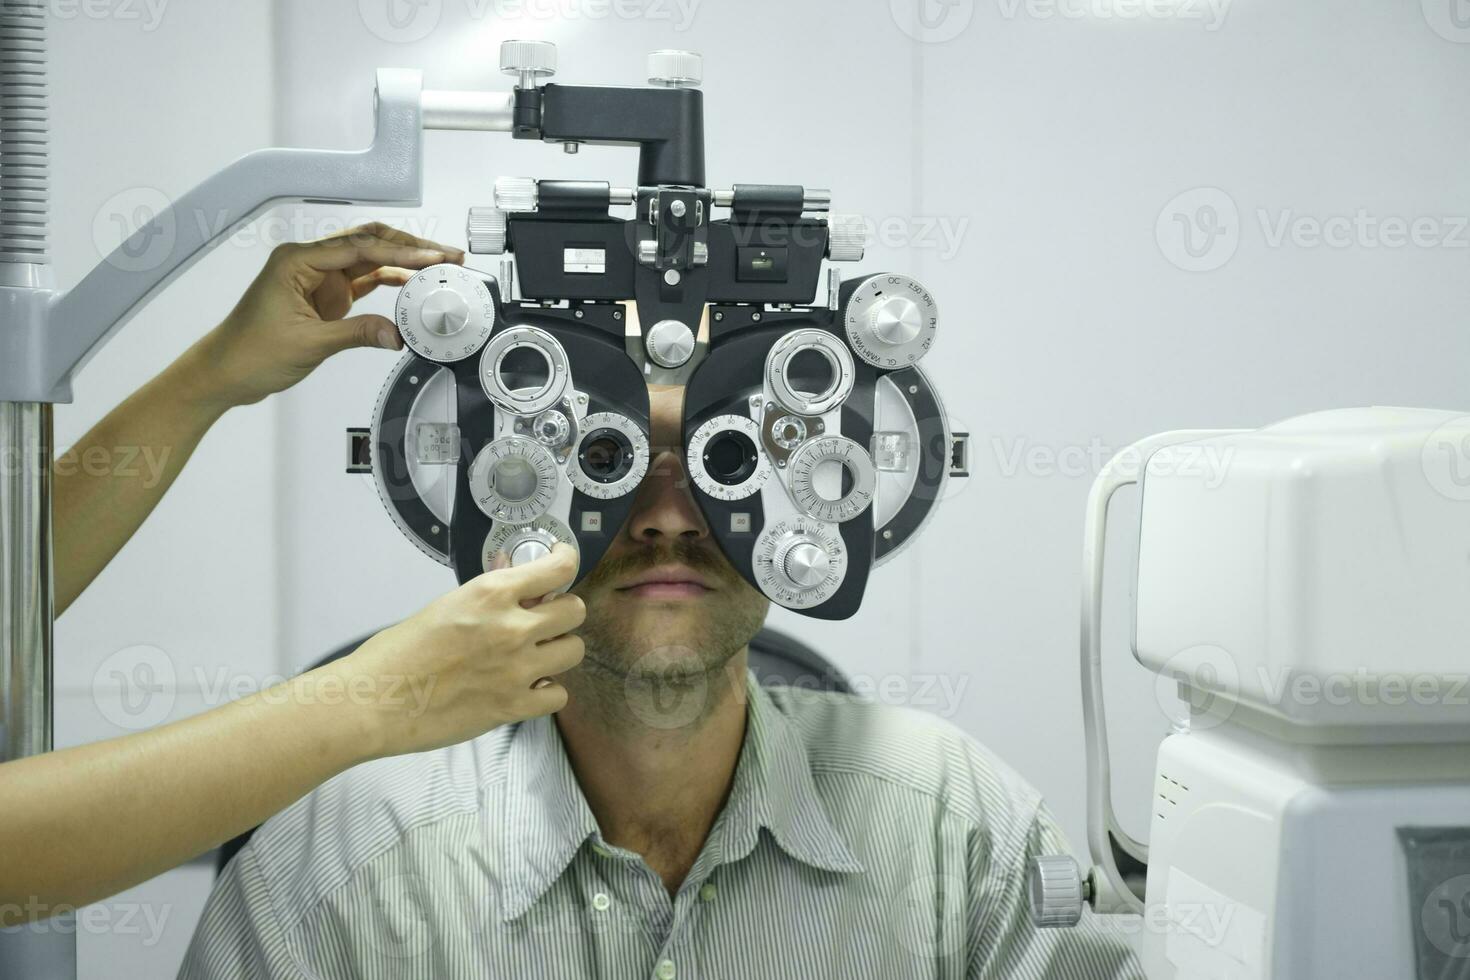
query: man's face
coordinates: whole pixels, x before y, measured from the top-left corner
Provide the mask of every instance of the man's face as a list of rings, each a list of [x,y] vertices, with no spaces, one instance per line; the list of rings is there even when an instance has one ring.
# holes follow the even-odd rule
[[[651,428],[649,472],[637,491],[632,512],[600,562],[573,591],[587,604],[586,620],[577,632],[585,640],[586,658],[598,667],[623,676],[654,674],[666,679],[672,674],[702,674],[721,666],[744,647],[763,625],[770,602],[735,571],[718,547],[688,487],[680,435],[683,405],[683,387],[650,386]]]

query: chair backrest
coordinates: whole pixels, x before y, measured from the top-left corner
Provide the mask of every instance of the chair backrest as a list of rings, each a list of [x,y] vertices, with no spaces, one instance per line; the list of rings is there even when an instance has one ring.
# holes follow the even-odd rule
[[[789,686],[851,694],[851,688],[846,678],[838,668],[816,651],[792,637],[775,629],[764,627],[749,643],[749,665],[762,686]],[[221,872],[238,851],[247,843],[257,828],[252,829],[221,845],[217,853],[216,873]],[[311,665],[310,670],[348,655],[370,639],[370,634],[334,651]]]

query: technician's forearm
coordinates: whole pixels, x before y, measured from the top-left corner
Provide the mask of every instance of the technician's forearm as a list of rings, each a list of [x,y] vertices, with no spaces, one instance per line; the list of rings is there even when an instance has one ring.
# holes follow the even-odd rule
[[[55,602],[58,616],[81,594],[144,522],[176,478],[209,428],[223,415],[228,406],[212,396],[200,346],[190,350],[105,417],[70,450],[56,460],[54,470]]]
[[[40,918],[101,899],[153,877],[252,828],[338,772],[374,756],[380,748],[369,715],[346,699],[323,696],[323,685],[346,677],[329,665],[250,698],[150,732],[0,764],[0,927]]]

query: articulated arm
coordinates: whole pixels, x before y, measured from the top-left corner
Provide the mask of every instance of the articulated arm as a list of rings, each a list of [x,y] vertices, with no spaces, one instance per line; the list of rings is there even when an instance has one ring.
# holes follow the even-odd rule
[[[422,144],[421,74],[412,70],[379,70],[378,77],[375,140],[363,151],[268,149],[250,153],[193,189],[139,230],[69,292],[57,295],[33,290],[1,290],[0,311],[11,324],[0,332],[0,401],[69,401],[71,377],[144,303],[218,243],[270,205],[283,201],[322,201],[334,203],[415,206],[421,202]]]

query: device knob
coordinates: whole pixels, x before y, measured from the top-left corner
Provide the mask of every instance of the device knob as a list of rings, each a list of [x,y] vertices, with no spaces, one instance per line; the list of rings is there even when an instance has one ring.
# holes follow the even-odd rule
[[[510,562],[513,567],[524,565],[533,562],[550,554],[550,548],[541,540],[532,539],[524,541],[514,547],[510,556]]]
[[[828,258],[833,261],[846,262],[862,261],[865,255],[868,237],[866,220],[859,214],[834,214],[828,216]]]
[[[428,331],[440,337],[451,337],[463,330],[469,321],[470,313],[469,304],[457,290],[447,287],[434,290],[425,298],[420,310],[420,321]]]
[[[504,177],[496,179],[494,195],[496,207],[505,212],[534,212],[538,205],[538,182],[535,178],[513,177]]]
[[[690,51],[669,49],[652,52],[647,59],[648,76],[650,84],[673,88],[697,87],[703,82],[703,56]]]
[[[467,238],[470,252],[474,254],[502,254],[506,249],[508,224],[506,212],[494,207],[474,207],[470,209],[467,225]]]
[[[568,442],[572,431],[570,420],[560,411],[548,410],[537,417],[532,424],[533,437],[541,444],[553,449],[558,449]]]
[[[555,75],[558,64],[557,47],[552,42],[529,40],[506,40],[500,45],[500,68],[503,73],[520,77],[522,88],[534,86],[539,78]]]
[[[1033,925],[1037,928],[1074,927],[1080,921],[1086,899],[1083,879],[1077,862],[1068,855],[1049,855],[1036,858],[1031,869],[1030,882],[1030,905]]]
[[[799,589],[810,589],[819,585],[827,578],[830,567],[830,557],[820,545],[809,541],[803,541],[794,545],[787,550],[782,563],[782,571],[791,583]]]
[[[689,327],[680,321],[670,319],[658,322],[650,329],[646,338],[646,345],[649,355],[659,366],[670,369],[679,367],[688,362],[694,351],[696,339]]]
[[[916,303],[904,296],[891,296],[881,300],[873,306],[869,313],[869,325],[874,334],[885,343],[894,346],[906,344],[918,336],[924,325],[923,314]]]

